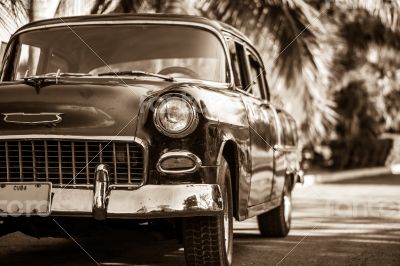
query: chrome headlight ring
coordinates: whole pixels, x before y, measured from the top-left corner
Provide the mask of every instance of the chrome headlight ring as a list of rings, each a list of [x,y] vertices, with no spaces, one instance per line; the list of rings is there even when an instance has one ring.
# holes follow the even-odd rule
[[[185,95],[176,93],[169,93],[159,98],[156,102],[154,111],[153,116],[153,121],[158,131],[167,136],[173,138],[181,138],[186,136],[193,132],[196,128],[199,122],[199,118],[196,106],[190,98]]]

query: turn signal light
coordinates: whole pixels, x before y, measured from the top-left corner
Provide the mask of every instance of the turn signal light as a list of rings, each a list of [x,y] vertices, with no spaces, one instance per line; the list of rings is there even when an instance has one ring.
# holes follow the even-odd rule
[[[177,170],[190,169],[194,167],[195,165],[194,161],[188,158],[184,157],[173,157],[163,160],[161,163],[161,168],[167,170]]]
[[[157,164],[157,170],[162,173],[167,174],[183,174],[196,172],[201,165],[201,160],[195,155],[189,152],[185,151],[174,151],[172,152],[168,152],[162,155],[159,160]]]

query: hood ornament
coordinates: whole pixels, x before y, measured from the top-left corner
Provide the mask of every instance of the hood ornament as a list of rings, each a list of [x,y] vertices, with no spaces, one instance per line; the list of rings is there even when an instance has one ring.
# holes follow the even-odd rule
[[[3,113],[4,117],[4,122],[25,125],[54,125],[59,123],[63,120],[62,119],[61,115],[63,115],[63,113],[53,113],[49,112],[37,113],[26,113],[20,112],[18,113]]]

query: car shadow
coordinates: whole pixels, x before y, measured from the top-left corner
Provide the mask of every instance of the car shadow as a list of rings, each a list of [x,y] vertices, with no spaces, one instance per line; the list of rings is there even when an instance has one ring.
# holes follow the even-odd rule
[[[1,265],[72,265],[96,265],[97,262],[101,265],[184,265],[185,263],[182,246],[174,239],[167,239],[162,235],[156,232],[149,232],[148,230],[132,231],[106,230],[100,235],[82,238],[64,239],[59,239],[49,238],[37,239],[16,233],[2,237],[0,240],[4,244],[8,241],[14,240],[12,244],[14,247],[5,254],[0,251],[0,257]],[[15,238],[20,239],[20,243],[15,244]]]

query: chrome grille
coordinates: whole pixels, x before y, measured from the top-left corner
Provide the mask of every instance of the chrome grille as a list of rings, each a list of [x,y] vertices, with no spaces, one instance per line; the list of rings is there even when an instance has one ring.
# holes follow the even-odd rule
[[[110,182],[113,184],[126,184],[139,185],[143,182],[144,176],[144,154],[143,147],[136,142],[116,141],[66,140],[45,140],[41,139],[25,140],[0,140],[0,182],[27,182],[36,181],[51,182],[55,185],[93,184],[93,180],[95,168],[100,162],[109,165],[110,169]]]

